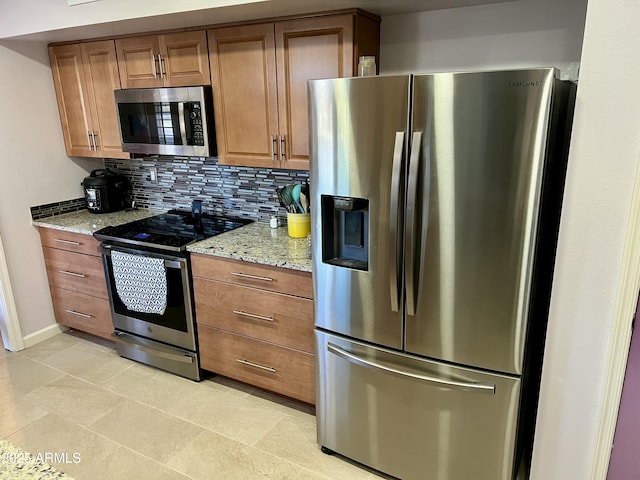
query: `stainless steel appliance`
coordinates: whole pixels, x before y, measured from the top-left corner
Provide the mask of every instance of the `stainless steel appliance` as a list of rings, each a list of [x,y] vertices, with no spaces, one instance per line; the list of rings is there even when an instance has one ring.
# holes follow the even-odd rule
[[[86,176],[81,184],[83,188],[88,210],[94,213],[107,213],[122,210],[125,206],[125,195],[129,186],[127,178],[107,168],[108,169],[101,169],[93,170],[87,178]]]
[[[115,97],[119,119],[119,124],[123,151],[144,154],[196,156],[216,156],[215,128],[213,128],[213,108],[211,87],[201,87],[180,87],[115,90]]]
[[[191,243],[237,228],[251,222],[250,220],[174,211],[118,226],[110,226],[95,232],[94,236],[101,241],[102,253],[115,331],[113,335],[118,353],[122,356],[166,370],[194,380],[201,380],[190,270],[190,261],[186,246]]]
[[[310,81],[309,85],[311,173],[313,260],[317,363],[317,407],[318,441],[325,452],[335,452],[401,479],[480,480],[512,480],[518,473],[526,479],[532,443],[544,340],[574,98],[574,84],[557,80],[554,68],[490,72],[447,73]]]

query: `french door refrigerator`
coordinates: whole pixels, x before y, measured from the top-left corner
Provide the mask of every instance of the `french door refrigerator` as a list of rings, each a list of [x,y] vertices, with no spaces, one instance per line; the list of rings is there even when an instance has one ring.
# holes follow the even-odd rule
[[[532,442],[553,267],[574,99],[575,84],[558,80],[555,69],[523,70],[370,77],[311,81],[309,87],[314,303],[316,332],[318,441],[325,452],[335,452],[390,475],[408,480],[508,480],[526,477]]]

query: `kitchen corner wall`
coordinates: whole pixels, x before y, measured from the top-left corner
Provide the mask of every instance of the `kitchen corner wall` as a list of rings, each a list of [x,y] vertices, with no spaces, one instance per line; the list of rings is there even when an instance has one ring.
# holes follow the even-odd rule
[[[105,159],[105,167],[117,170],[129,178],[132,188],[127,201],[134,200],[140,206],[148,208],[167,209],[173,208],[190,210],[192,200],[201,200],[204,212],[222,215],[242,217],[264,222],[268,222],[271,215],[285,216],[285,211],[279,204],[275,189],[290,183],[303,183],[308,180],[308,171],[265,169],[220,165],[217,158],[209,157],[161,157],[156,156],[125,160]],[[157,169],[157,182],[152,182],[150,172],[152,168]]]

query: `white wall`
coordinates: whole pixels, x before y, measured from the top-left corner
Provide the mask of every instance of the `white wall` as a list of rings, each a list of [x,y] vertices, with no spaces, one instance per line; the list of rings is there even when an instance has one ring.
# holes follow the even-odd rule
[[[523,0],[516,2],[383,17],[381,28],[381,72],[385,74],[513,67],[554,66],[564,69],[568,63],[579,61],[580,57],[586,7],[586,0]]]
[[[5,42],[0,44],[0,108],[0,217],[0,226],[14,295],[23,335],[31,334],[54,323],[53,315],[44,265],[37,230],[31,226],[30,207],[83,196],[80,183],[90,168],[98,168],[102,160],[72,160],[65,153],[46,46],[41,44]]]
[[[544,369],[540,413],[542,420],[538,427],[534,460],[535,479],[589,479],[597,432],[598,413],[601,407],[607,348],[610,337],[620,274],[620,266],[632,192],[640,151],[640,92],[637,85],[640,80],[640,64],[637,60],[637,47],[640,43],[640,2],[625,0],[613,3],[606,0],[589,0],[582,57],[581,71],[561,230]]]
[[[68,6],[68,0],[22,0],[18,2],[14,0],[0,0],[0,38],[5,38],[45,31],[89,25],[135,18],[155,16],[195,10],[241,5],[251,3],[259,3],[266,0],[134,0],[100,0],[72,6]]]

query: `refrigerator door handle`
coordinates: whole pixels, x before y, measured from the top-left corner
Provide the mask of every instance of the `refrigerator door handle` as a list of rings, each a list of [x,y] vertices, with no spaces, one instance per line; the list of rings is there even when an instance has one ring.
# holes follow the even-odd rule
[[[416,250],[416,233],[415,229],[417,209],[416,209],[420,152],[422,137],[422,132],[413,132],[409,165],[408,181],[407,204],[406,217],[405,224],[407,244],[407,253],[405,257],[406,287],[406,293],[407,315],[415,315],[417,308],[417,294],[420,285],[415,276],[418,252]],[[423,208],[429,208],[426,204]]]
[[[464,382],[451,380],[408,372],[362,358],[352,353],[345,350],[334,344],[329,342],[326,347],[328,351],[348,361],[364,367],[382,371],[402,377],[423,381],[440,388],[445,388],[466,391],[471,391],[495,395],[495,384],[479,382]]]
[[[401,287],[399,289],[399,267],[398,263],[400,242],[398,240],[398,226],[400,203],[400,187],[402,172],[402,162],[405,132],[396,132],[393,159],[391,185],[389,236],[390,245],[389,254],[390,288],[391,310],[394,312],[399,312]]]

